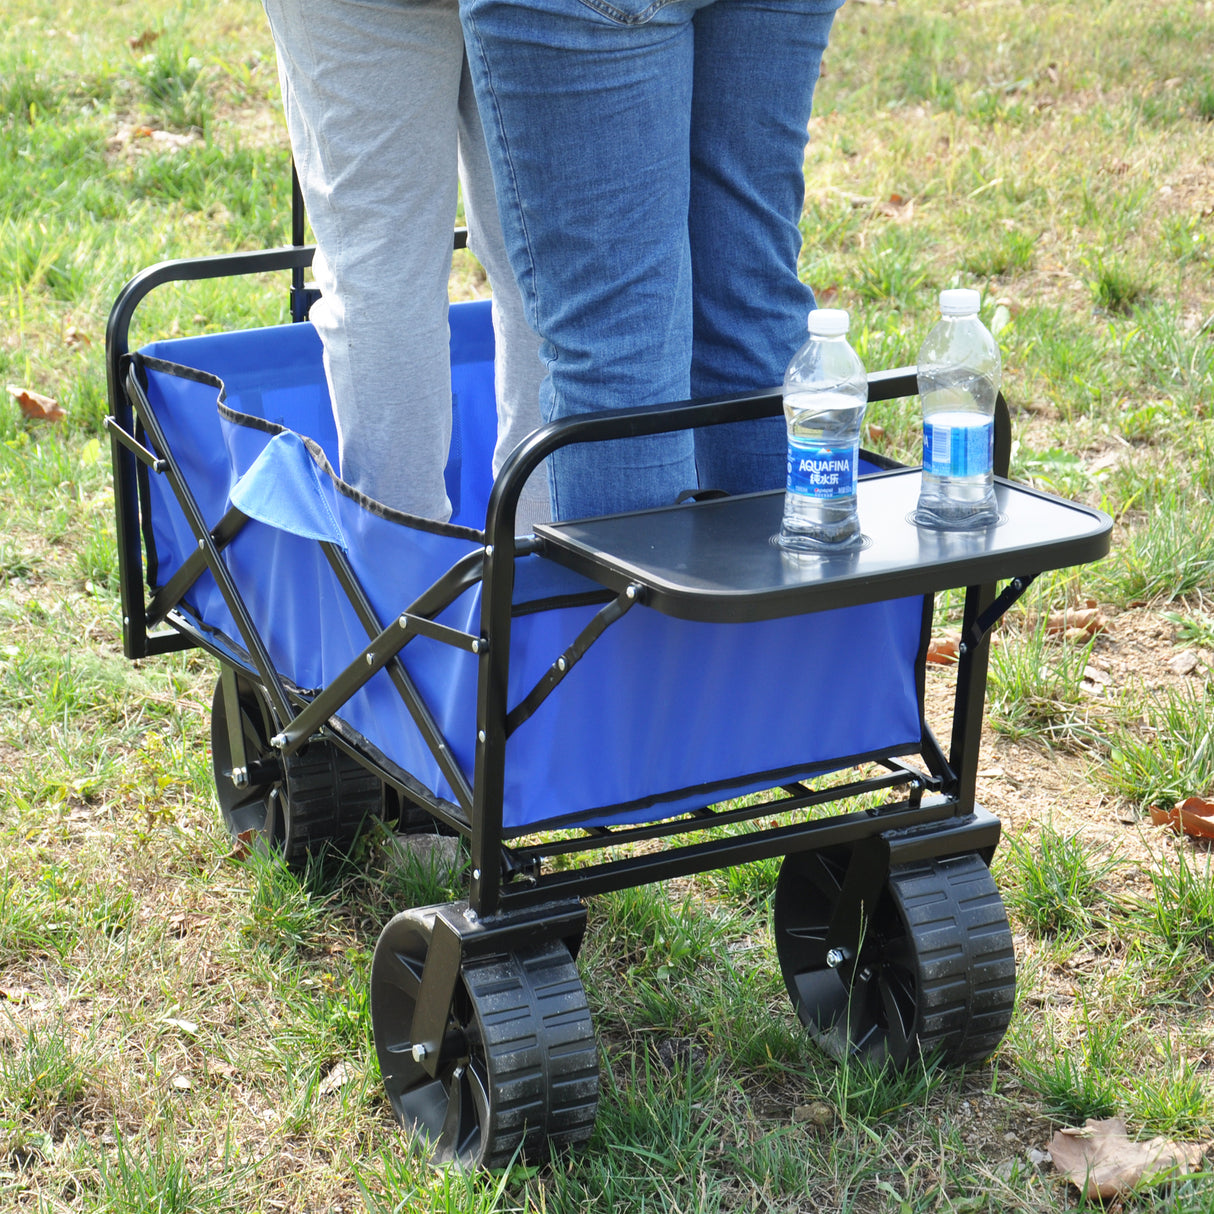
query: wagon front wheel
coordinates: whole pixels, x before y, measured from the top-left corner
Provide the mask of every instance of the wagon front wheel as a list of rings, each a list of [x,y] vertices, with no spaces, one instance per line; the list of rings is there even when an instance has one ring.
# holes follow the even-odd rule
[[[973,853],[892,868],[867,922],[854,924],[860,944],[854,957],[828,945],[828,934],[841,897],[851,852],[843,848],[791,855],[783,861],[775,895],[774,934],[782,973],[795,1009],[817,1044],[830,1056],[903,1066],[919,1056],[935,1058],[949,1066],[986,1059],[997,1047],[1010,1023],[1015,993],[1015,961],[1010,929],[997,887],[981,857]]]
[[[507,1166],[517,1153],[534,1160],[544,1160],[553,1148],[585,1141],[593,1129],[598,1097],[597,1053],[585,992],[568,948],[560,941],[518,948],[462,963],[447,1015],[442,1046],[415,1042],[413,1029],[437,908],[419,908],[396,915],[383,930],[375,951],[371,975],[371,1017],[381,1072],[396,1120],[430,1144],[433,1162],[490,1167]],[[441,1049],[436,1066],[426,1067],[427,1049]]]

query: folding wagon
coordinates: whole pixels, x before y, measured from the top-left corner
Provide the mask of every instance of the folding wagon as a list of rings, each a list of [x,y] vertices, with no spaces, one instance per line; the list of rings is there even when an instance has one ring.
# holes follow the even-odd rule
[[[492,1166],[590,1136],[598,1103],[598,1055],[576,958],[590,895],[778,856],[773,926],[780,967],[796,1013],[826,1053],[903,1064],[923,1054],[954,1065],[987,1057],[1001,1041],[1013,1010],[1015,963],[1006,913],[988,867],[1001,826],[974,802],[990,628],[1041,571],[1098,559],[1108,550],[1111,521],[1100,512],[997,478],[1000,524],[983,534],[927,533],[911,523],[921,473],[868,453],[858,498],[865,547],[823,557],[791,558],[775,546],[783,494],[760,493],[541,527],[516,538],[516,503],[528,475],[558,446],[780,414],[775,393],[590,416],[541,428],[516,450],[494,482],[489,470],[494,441],[493,342],[487,303],[454,305],[450,319],[456,432],[446,478],[456,515],[444,526],[403,515],[357,494],[336,477],[335,430],[303,272],[311,258],[298,216],[293,248],[165,263],[142,272],[123,290],[110,316],[107,351],[125,652],[132,659],[198,646],[220,663],[212,710],[212,751],[220,811],[233,836],[257,833],[295,865],[321,847],[345,847],[377,817],[401,829],[454,831],[467,849],[467,900],[402,910],[385,926],[372,958],[371,1011],[378,1059],[395,1116],[430,1140],[437,1158]],[[294,324],[127,346],[138,303],[161,284],[291,269]],[[935,593],[966,587],[951,737],[939,743],[924,718],[925,661]],[[914,368],[871,375],[871,402],[916,394]],[[996,469],[1006,475],[1010,442],[1007,408],[999,399]]]

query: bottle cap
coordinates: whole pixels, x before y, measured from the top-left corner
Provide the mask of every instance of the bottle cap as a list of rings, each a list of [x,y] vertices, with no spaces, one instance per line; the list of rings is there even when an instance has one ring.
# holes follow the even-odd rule
[[[977,315],[980,308],[981,296],[978,290],[970,288],[957,288],[940,291],[939,304],[941,314],[945,316],[962,316]]]
[[[836,337],[845,335],[849,328],[849,316],[847,311],[843,309],[835,309],[819,308],[809,313],[808,322],[809,332],[815,336]]]

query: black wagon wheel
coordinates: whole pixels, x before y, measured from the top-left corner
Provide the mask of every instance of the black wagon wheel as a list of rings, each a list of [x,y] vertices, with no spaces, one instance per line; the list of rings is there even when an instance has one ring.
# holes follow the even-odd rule
[[[995,882],[981,856],[972,853],[892,868],[869,921],[861,925],[861,945],[853,958],[827,946],[827,932],[840,898],[850,856],[848,848],[789,855],[782,864],[775,895],[774,934],[783,977],[796,1011],[818,1045],[835,1058],[855,1057],[899,1067],[922,1055],[953,1066],[984,1059],[996,1049],[1010,1022],[1015,994],[1015,958],[1008,920]]]
[[[386,1089],[397,1121],[429,1142],[434,1162],[487,1167],[506,1167],[517,1152],[527,1159],[542,1160],[555,1148],[585,1141],[592,1132],[598,1101],[598,1058],[585,992],[572,957],[564,942],[554,941],[468,961],[462,965],[447,1015],[445,1038],[434,1076],[424,1066],[425,1048],[414,1041],[413,1030],[423,972],[434,928],[435,908],[419,908],[397,914],[383,930],[373,957],[370,1001],[375,1044]]]
[[[242,672],[235,672],[236,710],[246,758],[243,772],[235,769],[228,715],[232,710],[220,679],[213,696],[211,724],[213,768],[223,822],[234,839],[255,830],[294,868],[301,867],[309,854],[327,843],[345,849],[384,809],[384,790],[381,781],[333,744],[318,740],[287,756],[280,755],[269,742],[279,729],[266,690]]]

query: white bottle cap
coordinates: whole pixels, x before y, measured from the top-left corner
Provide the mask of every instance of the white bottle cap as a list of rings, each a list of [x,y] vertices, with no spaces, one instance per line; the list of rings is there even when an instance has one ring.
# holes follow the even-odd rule
[[[981,296],[978,290],[970,288],[945,289],[940,292],[939,303],[941,314],[945,316],[964,316],[977,315],[980,308]]]
[[[808,331],[815,336],[832,337],[844,336],[849,331],[849,313],[843,309],[818,308],[808,314]]]

